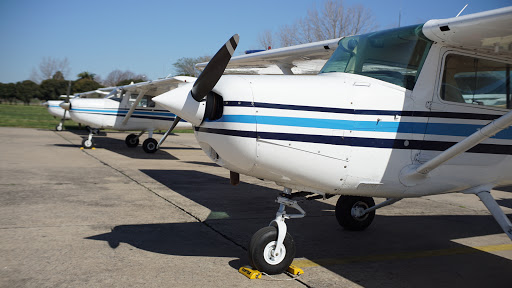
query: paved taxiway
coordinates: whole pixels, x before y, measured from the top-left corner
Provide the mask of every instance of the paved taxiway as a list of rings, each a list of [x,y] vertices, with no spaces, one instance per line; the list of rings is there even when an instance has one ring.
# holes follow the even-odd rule
[[[180,134],[169,138],[161,150],[153,155],[144,153],[141,147],[127,148],[124,144],[125,133],[108,132],[108,137],[100,135],[96,139],[98,148],[94,150],[79,150],[83,132],[6,128],[0,128],[0,287],[306,287],[510,287],[512,280],[512,243],[501,230],[475,195],[444,195],[404,200],[378,211],[374,223],[365,232],[348,232],[339,227],[333,215],[336,197],[325,201],[308,201],[301,204],[308,214],[306,218],[287,221],[290,232],[296,241],[297,251],[296,263],[306,271],[298,280],[285,281],[249,280],[236,271],[240,266],[248,264],[246,248],[253,233],[268,224],[278,208],[274,200],[280,188],[271,183],[242,176],[242,182],[237,188],[229,185],[229,172],[214,165],[199,148],[192,134]],[[512,212],[512,188],[506,188],[492,192],[509,216]],[[278,279],[290,279],[285,275],[277,275]]]

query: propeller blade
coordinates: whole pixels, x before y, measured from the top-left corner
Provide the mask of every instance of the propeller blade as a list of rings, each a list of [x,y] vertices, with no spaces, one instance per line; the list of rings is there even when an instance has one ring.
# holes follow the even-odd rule
[[[195,82],[193,87],[191,91],[192,96],[196,101],[200,101],[212,90],[219,80],[228,64],[234,52],[237,47],[239,40],[239,35],[235,34],[227,41],[209,62],[203,71]]]
[[[70,96],[71,86],[72,82],[70,80],[68,83],[67,95],[66,100],[67,103],[71,102],[70,101]]]

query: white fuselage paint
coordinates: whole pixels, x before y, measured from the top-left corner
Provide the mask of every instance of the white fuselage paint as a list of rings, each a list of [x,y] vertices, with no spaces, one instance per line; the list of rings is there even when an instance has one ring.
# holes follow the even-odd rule
[[[493,153],[493,148],[483,153],[463,153],[431,172],[426,180],[411,187],[402,184],[399,178],[402,168],[412,164],[424,163],[452,145],[466,138],[471,133],[457,131],[457,127],[467,127],[468,131],[475,131],[491,121],[482,118],[468,119],[437,115],[463,113],[479,115],[504,115],[504,109],[444,101],[439,98],[442,57],[450,50],[434,43],[413,91],[380,80],[359,75],[342,73],[329,73],[313,76],[223,76],[212,91],[222,95],[225,105],[222,119],[214,121],[205,121],[195,129],[195,135],[205,153],[218,164],[232,171],[272,181],[285,187],[311,192],[382,197],[412,197],[461,191],[481,184],[504,185],[512,184],[512,153]],[[485,140],[483,144],[500,145],[511,151],[512,143],[511,128],[507,128],[496,136]]]
[[[47,102],[48,108],[48,112],[53,116],[60,119],[64,116],[64,112],[65,110],[58,105],[64,101],[60,100],[48,100]],[[65,120],[67,120],[71,119],[69,113],[66,113],[65,116]]]
[[[154,107],[141,107],[136,109],[126,124],[121,124],[130,107],[124,100],[121,102],[106,98],[96,99],[71,99],[71,107],[70,114],[73,121],[85,124],[95,128],[121,130],[119,131],[138,130],[150,131],[155,130],[167,130],[176,116],[158,105]],[[192,128],[189,123],[182,121],[177,125],[177,128]]]

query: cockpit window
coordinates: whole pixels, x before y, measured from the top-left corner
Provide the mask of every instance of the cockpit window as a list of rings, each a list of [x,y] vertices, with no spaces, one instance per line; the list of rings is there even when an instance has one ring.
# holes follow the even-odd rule
[[[346,37],[340,40],[338,47],[329,60],[319,73],[342,72],[367,76],[391,83],[412,90],[414,86],[425,59],[431,46],[432,42],[425,37],[422,32],[423,25],[415,25],[377,32],[356,36]]]

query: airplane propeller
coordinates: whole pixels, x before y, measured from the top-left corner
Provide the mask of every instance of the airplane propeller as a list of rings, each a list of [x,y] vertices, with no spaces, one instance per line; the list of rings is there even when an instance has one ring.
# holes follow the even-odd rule
[[[227,66],[234,52],[237,47],[239,40],[239,35],[235,34],[225,43],[209,62],[203,71],[195,82],[191,91],[192,96],[198,103],[212,90],[219,80]]]
[[[64,101],[64,102],[58,105],[65,110],[64,111],[62,118],[60,122],[56,127],[55,129],[58,131],[62,131],[63,127],[63,124],[65,120],[66,114],[71,107],[70,99],[71,81],[68,82],[67,96]]]

